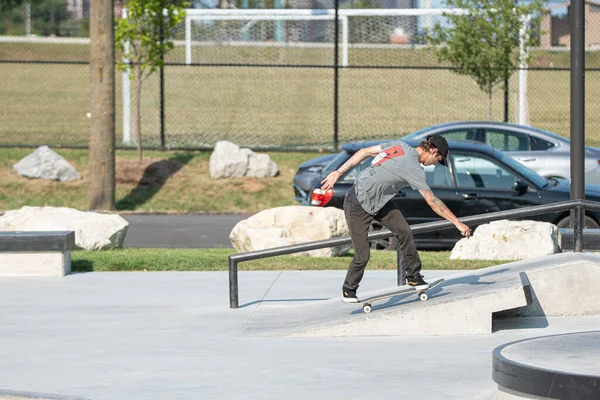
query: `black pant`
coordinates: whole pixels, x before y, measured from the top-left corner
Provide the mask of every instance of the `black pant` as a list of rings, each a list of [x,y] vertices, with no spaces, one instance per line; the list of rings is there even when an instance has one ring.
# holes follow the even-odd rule
[[[367,238],[371,221],[376,220],[391,231],[398,240],[401,251],[404,257],[404,264],[407,277],[413,276],[421,270],[422,264],[415,245],[411,229],[399,209],[390,201],[375,215],[371,215],[364,210],[355,196],[355,189],[353,186],[345,198],[344,207],[345,216],[349,229],[354,249],[354,256],[349,266],[342,290],[356,291],[362,278],[370,256],[370,245]]]

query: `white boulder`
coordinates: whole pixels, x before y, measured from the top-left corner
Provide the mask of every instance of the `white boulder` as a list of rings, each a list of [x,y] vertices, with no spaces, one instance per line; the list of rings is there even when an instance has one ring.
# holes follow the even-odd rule
[[[333,237],[345,236],[349,234],[343,210],[329,207],[323,208],[300,206],[286,206],[265,210],[239,222],[232,230],[229,237],[234,248],[239,252],[258,250],[326,239]],[[317,257],[326,257],[342,255],[350,249],[350,245],[315,250],[293,254]]]
[[[458,241],[451,252],[450,259],[493,260],[520,260],[553,254],[558,251],[557,227],[550,223],[526,220],[522,221],[515,221],[501,220],[482,225],[477,228],[471,238],[464,238]]]
[[[27,206],[17,210],[7,211],[0,219],[0,231],[75,231],[75,249],[98,250],[121,247],[127,231],[129,223],[119,215],[103,214],[92,212],[83,212],[72,208],[54,207],[31,207]]]
[[[35,151],[14,164],[13,169],[22,176],[30,178],[50,179],[65,182],[82,178],[81,174],[61,156],[47,146],[40,146]]]
[[[276,163],[270,159],[270,155],[262,153],[255,153],[250,150],[246,149],[241,149],[249,151],[248,158],[248,165],[246,171],[245,176],[252,177],[260,178],[265,177],[272,177],[277,175],[278,169]]]
[[[276,163],[271,160],[268,154],[262,154],[256,153],[246,148],[241,148],[236,144],[226,141],[218,141],[215,146],[213,152],[210,157],[209,163],[210,175],[212,179],[239,177],[247,176],[260,178],[265,177],[271,177],[277,175],[278,171]]]

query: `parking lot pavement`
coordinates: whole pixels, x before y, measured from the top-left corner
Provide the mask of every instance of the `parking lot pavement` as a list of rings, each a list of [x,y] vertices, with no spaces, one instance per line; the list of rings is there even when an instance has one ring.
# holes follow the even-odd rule
[[[146,214],[123,214],[122,217],[130,223],[123,245],[128,248],[232,248],[229,235],[234,226],[242,220],[248,217],[248,215],[240,214],[223,215],[219,214],[213,215],[209,214],[203,215],[168,215]]]
[[[36,392],[96,399],[341,399],[494,399],[496,386],[491,377],[492,350],[501,344],[525,338],[551,334],[597,329],[600,317],[552,318],[542,325],[534,319],[527,323],[511,320],[499,324],[495,334],[475,336],[414,336],[319,338],[247,337],[240,335],[264,299],[269,299],[269,306],[290,307],[338,296],[345,271],[258,271],[240,273],[240,309],[229,309],[227,272],[80,273],[61,278],[0,278],[0,390]],[[395,281],[394,271],[367,271],[362,287],[366,290],[386,286]],[[426,271],[428,277],[448,275],[444,272]]]

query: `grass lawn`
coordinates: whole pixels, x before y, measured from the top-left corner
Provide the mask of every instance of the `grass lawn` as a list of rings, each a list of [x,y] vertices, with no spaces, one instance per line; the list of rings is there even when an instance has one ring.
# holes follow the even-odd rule
[[[314,153],[273,153],[269,155],[279,167],[279,175],[272,178],[238,178],[214,180],[209,177],[209,165],[210,152],[169,152],[145,151],[144,161],[139,164],[135,151],[123,150],[116,153],[116,208],[121,211],[166,212],[255,213],[264,209],[288,205],[297,205],[293,198],[292,178],[299,164],[318,155]],[[17,174],[11,167],[19,160],[31,153],[31,149],[0,149],[0,173],[3,177],[3,182],[0,186],[0,210],[18,209],[24,206],[61,206],[87,210],[88,170],[88,150],[54,149],[82,174],[83,179],[64,183],[53,181],[26,178]]]
[[[72,270],[77,272],[126,271],[228,271],[228,255],[236,252],[232,249],[120,249],[108,251],[72,251]],[[269,270],[346,270],[352,256],[329,258],[319,258],[296,256],[281,256],[239,263],[238,267],[239,271]],[[425,270],[466,270],[483,268],[504,263],[507,261],[449,260],[450,251],[435,252],[425,251],[420,253],[423,264]],[[370,260],[367,269],[378,270],[396,270],[396,251],[372,251]]]

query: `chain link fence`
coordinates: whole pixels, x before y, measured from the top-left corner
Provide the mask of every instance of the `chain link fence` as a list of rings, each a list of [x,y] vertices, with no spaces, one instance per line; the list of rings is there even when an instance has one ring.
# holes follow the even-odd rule
[[[488,120],[488,98],[469,77],[455,74],[449,66],[440,64],[432,51],[421,43],[420,35],[440,17],[428,15],[363,16],[346,14],[338,26],[338,59],[335,63],[335,23],[331,15],[316,13],[293,17],[233,17],[224,12],[217,18],[212,15],[192,19],[174,37],[176,47],[166,55],[163,86],[158,72],[144,82],[141,101],[143,147],[182,148],[212,148],[217,141],[226,140],[254,149],[333,150],[337,138],[339,142],[395,138],[433,124],[459,120]],[[86,147],[89,139],[89,42],[85,39],[0,37],[0,144],[4,145]],[[508,122],[518,123],[524,110],[527,123],[568,137],[570,129],[570,52],[563,46],[532,50],[533,59],[527,72],[526,103],[520,104],[519,72],[509,80]],[[590,40],[586,60],[586,144],[600,147],[598,96],[600,92],[600,57]],[[122,121],[135,121],[134,85],[124,96],[124,75],[118,71],[116,82],[116,133],[119,146],[135,146],[135,126]],[[493,91],[491,120],[505,120],[504,92],[499,86]],[[161,120],[161,95],[164,102],[164,120]]]

